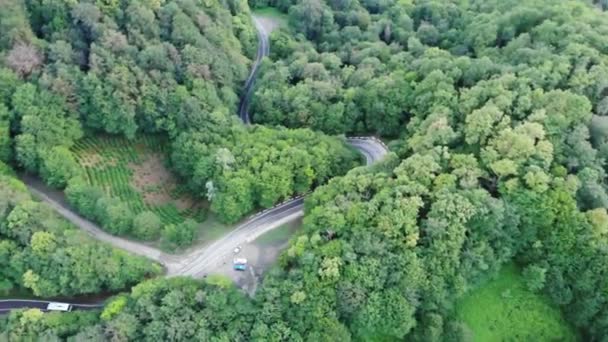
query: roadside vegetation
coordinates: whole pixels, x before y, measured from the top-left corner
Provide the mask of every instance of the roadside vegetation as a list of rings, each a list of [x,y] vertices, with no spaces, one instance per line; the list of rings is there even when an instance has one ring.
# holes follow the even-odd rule
[[[287,242],[292,235],[296,232],[300,225],[300,224],[297,220],[293,223],[289,223],[285,224],[266,233],[257,238],[253,243],[262,246],[274,246]]]
[[[101,292],[113,292],[127,288],[147,278],[163,273],[161,267],[141,257],[137,257],[95,241],[88,236],[61,218],[43,203],[33,201],[24,184],[12,176],[0,175],[0,292],[5,294],[14,291],[28,291],[35,296],[42,297],[71,296],[81,294],[93,294]]]

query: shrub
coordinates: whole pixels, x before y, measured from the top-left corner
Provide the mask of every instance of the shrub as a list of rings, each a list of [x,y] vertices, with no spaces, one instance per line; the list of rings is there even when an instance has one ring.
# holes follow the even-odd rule
[[[159,217],[154,213],[150,211],[145,211],[138,214],[133,221],[133,235],[139,239],[148,240],[157,240],[160,234],[161,225],[161,221]]]
[[[96,212],[97,208],[96,206],[99,199],[104,196],[103,191],[97,187],[89,185],[80,177],[75,177],[70,180],[65,190],[65,194],[69,203],[77,209],[78,209],[79,213],[88,218],[91,219],[105,215],[97,215]]]
[[[178,225],[170,224],[164,227],[162,234],[163,245],[167,248],[173,249],[177,247],[180,247],[192,244],[197,237],[198,229],[199,224],[195,221],[191,219],[188,219]]]
[[[42,154],[42,159],[40,173],[47,184],[53,187],[62,189],[66,187],[68,180],[76,176],[80,173],[80,168],[73,155],[66,147],[58,146],[53,148],[48,152]]]

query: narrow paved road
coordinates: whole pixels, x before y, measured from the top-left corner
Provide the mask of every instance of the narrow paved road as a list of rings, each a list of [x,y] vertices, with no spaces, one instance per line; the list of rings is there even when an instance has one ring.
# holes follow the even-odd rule
[[[7,313],[14,309],[29,308],[38,308],[45,312],[49,303],[54,301],[36,300],[28,300],[24,299],[18,300],[14,300],[0,300],[0,314]],[[81,304],[71,303],[73,309],[81,310],[85,310],[98,309],[103,307],[103,304]]]
[[[113,246],[158,262],[166,268],[168,276],[182,276],[203,277],[213,270],[231,254],[234,247],[254,240],[265,233],[286,223],[303,216],[303,206],[304,198],[300,196],[258,213],[245,221],[228,234],[208,245],[194,246],[184,253],[179,255],[165,253],[154,247],[135,241],[111,235],[102,230],[99,226],[75,213],[61,196],[57,196],[38,180],[25,177],[23,179],[32,194],[44,201],[65,218],[97,239]],[[253,91],[253,86],[263,58],[269,54],[269,45],[268,36],[272,28],[264,27],[264,21],[254,16],[253,21],[258,31],[259,43],[256,59],[253,64],[250,74],[246,81],[245,88],[239,107],[239,116],[246,125],[251,124],[248,108]],[[347,139],[347,143],[362,153],[365,157],[367,166],[383,158],[389,150],[382,142],[372,137],[353,137]],[[8,311],[12,309],[26,307],[35,307],[46,308],[47,301],[15,300],[0,301],[0,313]],[[77,304],[74,308],[81,309],[94,308],[94,305],[83,305]]]
[[[259,43],[256,58],[254,62],[250,73],[246,81],[244,91],[239,106],[239,116],[245,124],[251,124],[251,119],[249,113],[249,107],[254,88],[253,86],[258,74],[259,68],[263,58],[269,55],[270,50],[269,39],[269,32],[264,26],[262,20],[253,16],[252,18],[257,31]]]

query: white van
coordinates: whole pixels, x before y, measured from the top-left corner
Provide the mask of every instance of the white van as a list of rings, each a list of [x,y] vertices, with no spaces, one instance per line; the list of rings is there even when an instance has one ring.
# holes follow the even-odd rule
[[[236,265],[240,264],[241,265],[246,265],[247,263],[247,259],[245,258],[234,258],[233,260],[233,264]]]
[[[61,311],[68,312],[72,310],[72,305],[65,303],[54,302],[50,302],[47,306],[47,311]]]

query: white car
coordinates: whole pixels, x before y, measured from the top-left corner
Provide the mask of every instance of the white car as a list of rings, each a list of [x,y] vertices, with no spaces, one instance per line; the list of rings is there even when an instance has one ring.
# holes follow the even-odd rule
[[[233,254],[238,254],[241,250],[241,246],[236,246],[238,247],[235,247],[233,251],[235,253]]]
[[[245,258],[234,258],[233,260],[233,264],[238,265],[236,264],[246,265],[247,263],[247,259]]]

